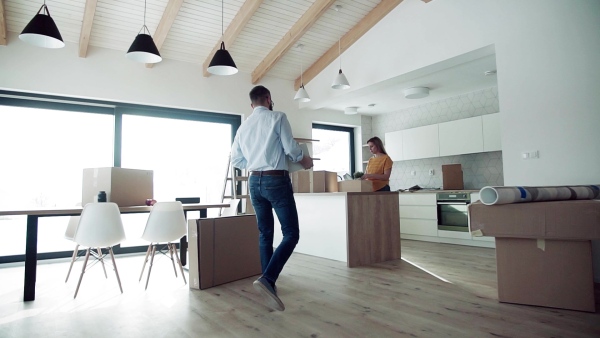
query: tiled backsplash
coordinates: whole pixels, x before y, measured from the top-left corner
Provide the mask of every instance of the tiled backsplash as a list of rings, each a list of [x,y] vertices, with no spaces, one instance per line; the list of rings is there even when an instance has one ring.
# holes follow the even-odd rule
[[[396,131],[499,112],[499,107],[497,87],[487,89],[433,102],[387,114],[362,118],[362,134],[364,142],[372,136],[379,136],[383,141],[387,132]],[[503,185],[503,175],[502,151],[414,160],[400,161],[395,161],[390,179],[391,190],[405,189],[415,185],[437,188],[442,186],[442,164],[461,163],[463,168],[465,189],[478,189],[490,185]],[[429,169],[434,169],[434,176],[429,175]],[[415,171],[416,175],[411,175],[411,171]]]

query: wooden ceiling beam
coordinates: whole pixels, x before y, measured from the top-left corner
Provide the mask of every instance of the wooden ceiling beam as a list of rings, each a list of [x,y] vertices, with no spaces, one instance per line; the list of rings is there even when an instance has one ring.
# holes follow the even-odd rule
[[[374,8],[359,22],[342,37],[339,42],[341,51],[343,53],[376,24],[404,0],[383,0]],[[301,77],[305,85],[312,80],[332,62],[339,56],[338,49],[338,43],[335,44],[309,67],[306,70],[302,75],[303,76],[296,79],[294,85],[296,90],[298,90],[301,84]],[[335,74],[331,74],[333,79]]]
[[[260,63],[252,73],[252,83],[255,84],[259,82],[285,54],[313,25],[335,2],[335,0],[323,0],[319,1],[315,1],[311,6],[283,37],[280,41]]]
[[[159,52],[176,18],[183,3],[183,0],[169,0],[158,26],[154,34],[153,39],[156,46]],[[145,68],[152,68],[156,63],[148,63]]]
[[[222,41],[224,42],[226,47],[231,46],[240,34],[243,29],[263,2],[263,0],[246,0],[238,12],[225,31],[222,38],[217,43],[206,59],[203,64],[203,75],[208,78],[211,74],[207,70],[208,66],[209,66],[213,56],[220,47]]]
[[[7,45],[7,35],[6,16],[5,12],[4,1],[0,0],[0,45]]]
[[[81,28],[79,43],[79,57],[86,58],[90,40],[91,32],[97,4],[97,0],[87,0],[85,6],[84,15]]]

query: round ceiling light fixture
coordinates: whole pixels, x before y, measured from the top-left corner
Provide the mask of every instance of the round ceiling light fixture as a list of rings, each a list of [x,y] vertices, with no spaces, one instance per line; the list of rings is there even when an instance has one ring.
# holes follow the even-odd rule
[[[344,111],[346,115],[354,115],[358,113],[358,107],[352,106],[354,107],[346,107]]]
[[[409,88],[404,90],[404,94],[405,98],[410,99],[418,99],[426,97],[429,95],[429,88],[425,87],[412,87],[414,88]]]

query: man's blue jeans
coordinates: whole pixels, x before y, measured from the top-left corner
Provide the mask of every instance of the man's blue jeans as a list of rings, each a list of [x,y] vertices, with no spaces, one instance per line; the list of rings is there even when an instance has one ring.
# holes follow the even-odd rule
[[[249,176],[249,186],[252,204],[256,214],[259,231],[259,245],[262,271],[264,277],[268,279],[272,284],[276,282],[284,266],[291,255],[299,239],[299,225],[298,216],[291,183],[289,176]],[[283,235],[283,239],[275,251],[273,251],[274,218],[273,214],[274,209],[280,223]]]

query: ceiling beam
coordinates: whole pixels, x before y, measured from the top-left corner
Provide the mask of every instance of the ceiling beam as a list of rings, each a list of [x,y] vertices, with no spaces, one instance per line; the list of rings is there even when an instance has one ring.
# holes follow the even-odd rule
[[[355,43],[362,36],[390,12],[404,0],[383,0],[374,8],[359,22],[342,37],[339,42],[341,51],[342,53]],[[296,90],[300,87],[301,77],[305,85],[312,80],[332,62],[339,56],[338,49],[338,43],[336,43],[305,71],[302,76],[297,78],[294,85]],[[331,74],[333,79],[335,74]]]
[[[169,0],[158,26],[154,34],[153,40],[159,52],[176,18],[183,3],[183,0]],[[155,63],[147,63],[145,68],[152,68]]]
[[[283,56],[312,26],[335,2],[335,0],[323,0],[319,1],[315,1],[311,6],[283,37],[279,42],[261,62],[252,73],[252,83],[255,84],[259,82]]]
[[[211,74],[207,70],[214,55],[220,47],[222,40],[226,46],[231,46],[237,38],[243,29],[263,2],[263,0],[246,0],[238,12],[225,31],[222,38],[217,43],[206,59],[203,64],[203,75],[208,78]]]
[[[4,0],[0,0],[0,45],[7,45],[7,37],[6,18],[4,4]]]
[[[97,0],[87,0],[85,6],[84,15],[81,28],[79,43],[79,57],[86,58],[90,40],[91,32],[93,24],[97,2]]]

